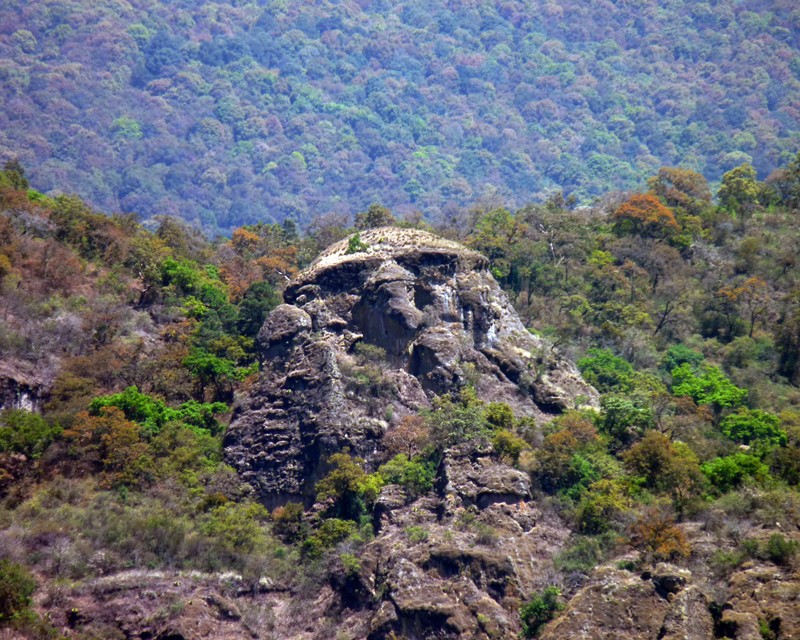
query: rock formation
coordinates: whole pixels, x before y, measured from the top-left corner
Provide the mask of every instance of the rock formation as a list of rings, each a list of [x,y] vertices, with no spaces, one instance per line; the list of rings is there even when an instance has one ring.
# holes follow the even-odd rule
[[[0,361],[0,410],[8,410],[13,409],[29,411],[39,410],[42,402],[44,383],[40,380],[30,371],[31,367],[22,362],[16,361],[10,362]]]
[[[64,585],[39,597],[43,610],[69,636],[76,628],[91,628],[94,637],[149,638],[160,640],[255,638],[290,640],[356,639],[361,640],[486,640],[521,637],[520,605],[552,584],[561,586],[564,609],[538,633],[543,640],[714,640],[800,639],[800,580],[796,565],[750,559],[720,575],[713,562],[719,551],[731,558],[736,550],[718,518],[679,524],[693,551],[680,565],[658,563],[621,543],[594,570],[574,575],[558,569],[553,559],[581,544],[552,503],[535,497],[528,474],[503,462],[488,442],[468,441],[443,451],[433,491],[415,498],[398,485],[383,486],[373,509],[373,531],[356,547],[349,540],[327,553],[305,578],[285,571],[267,577],[255,563],[244,576],[174,572],[127,572]],[[267,319],[259,335],[263,365],[259,381],[239,405],[226,437],[226,455],[270,507],[290,499],[309,499],[329,453],[347,448],[369,459],[380,459],[381,440],[404,416],[429,406],[433,395],[455,392],[465,384],[474,385],[481,399],[506,401],[518,412],[540,421],[568,407],[596,403],[596,393],[540,339],[527,333],[477,253],[419,231],[380,229],[361,234],[368,249],[348,254],[348,241],[335,245],[292,282],[281,305]],[[762,549],[779,524],[748,530]],[[310,524],[320,515],[318,504],[305,516]]]
[[[454,392],[466,384],[473,384],[481,400],[506,402],[518,412],[541,421],[568,408],[596,404],[596,392],[581,379],[574,366],[560,358],[545,341],[527,331],[488,270],[486,258],[460,245],[419,230],[380,228],[361,233],[361,246],[346,240],[331,246],[290,283],[284,295],[285,303],[272,311],[259,334],[263,367],[257,387],[239,404],[225,441],[226,459],[255,487],[268,507],[297,498],[308,502],[329,454],[346,448],[367,458],[375,451],[383,434],[405,415],[427,407],[432,395]]]

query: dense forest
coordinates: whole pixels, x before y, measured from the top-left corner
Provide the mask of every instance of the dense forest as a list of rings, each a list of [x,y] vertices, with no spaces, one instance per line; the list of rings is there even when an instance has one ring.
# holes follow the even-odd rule
[[[798,147],[800,80],[800,12],[792,0],[757,0],[581,2],[516,0],[498,3],[346,2],[198,2],[51,0],[42,3],[7,0],[0,8],[0,160],[19,156],[42,192],[53,195],[66,187],[100,210],[135,213],[147,220],[165,214],[190,220],[211,234],[262,221],[273,223],[291,218],[304,225],[320,213],[352,213],[378,201],[401,213],[419,210],[429,216],[478,201],[516,208],[562,190],[584,204],[613,189],[639,188],[660,166],[681,165],[714,180],[743,163],[753,164],[760,179],[791,160]]]
[[[429,227],[419,218],[404,219],[377,205],[364,209],[350,229],[322,217],[303,234],[291,223],[245,225],[223,240],[209,241],[176,218],[161,217],[151,232],[129,215],[103,216],[75,196],[48,196],[30,187],[23,166],[12,160],[0,175],[0,277],[2,281],[1,366],[41,393],[41,412],[8,409],[0,413],[0,622],[30,637],[59,637],[46,612],[57,611],[81,582],[127,569],[234,571],[254,590],[266,578],[292,593],[308,593],[338,572],[357,573],[359,551],[374,535],[370,513],[381,487],[397,483],[412,497],[430,493],[441,453],[457,439],[485,441],[497,457],[530,474],[538,500],[551,506],[572,530],[571,542],[553,562],[556,587],[521,605],[522,629],[532,638],[557,611],[559,594],[569,595],[595,566],[627,546],[646,558],[689,562],[694,554],[680,523],[701,520],[725,542],[702,565],[715,576],[725,576],[752,559],[788,568],[797,561],[797,544],[778,531],[763,541],[752,531],[779,522],[786,532],[800,526],[800,267],[797,263],[800,154],[764,183],[747,163],[722,174],[715,202],[705,177],[689,169],[660,168],[641,192],[606,198],[602,206],[578,208],[561,195],[514,210],[500,207],[456,212],[437,231],[487,255],[493,272],[531,329],[576,359],[583,376],[601,393],[600,410],[568,411],[548,424],[532,424],[502,403],[481,403],[467,383],[457,395],[437,398],[431,410],[401,421],[373,466],[342,451],[330,460],[331,472],[316,485],[321,507],[311,513],[292,503],[268,512],[222,460],[222,442],[232,406],[254,382],[261,362],[255,336],[288,280],[323,248],[355,231],[386,225]],[[383,393],[379,349],[361,344],[351,376],[362,397]],[[252,637],[270,637],[262,610],[243,613]],[[106,629],[82,625],[73,611],[72,637],[118,637]],[[467,522],[478,546],[493,544],[496,533]],[[406,530],[410,545],[428,538],[423,525]]]

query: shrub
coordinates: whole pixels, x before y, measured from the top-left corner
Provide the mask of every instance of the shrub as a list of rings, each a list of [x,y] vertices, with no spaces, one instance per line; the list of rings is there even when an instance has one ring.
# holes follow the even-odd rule
[[[737,412],[729,415],[723,419],[720,425],[723,433],[728,437],[737,442],[748,444],[755,442],[771,445],[781,446],[787,443],[787,433],[779,427],[780,421],[777,415],[759,410],[741,409]]]
[[[561,594],[559,589],[553,585],[544,589],[540,594],[536,595],[528,602],[521,607],[520,612],[520,616],[525,637],[530,638],[536,637],[539,633],[542,627],[552,620],[557,612],[563,609],[564,605],[558,600]]]
[[[660,367],[665,372],[671,372],[676,368],[687,363],[694,372],[702,363],[704,359],[703,355],[689,348],[682,344],[677,344],[671,346],[663,356]]]
[[[215,544],[220,552],[234,558],[242,554],[263,553],[267,546],[268,539],[266,530],[262,523],[268,518],[268,513],[264,507],[259,504],[251,502],[238,503],[228,502],[214,509],[206,515],[201,524],[201,530],[214,540]]]
[[[747,557],[747,553],[742,550],[727,551],[719,549],[710,557],[710,567],[718,574],[723,575],[728,575],[741,565]]]
[[[508,430],[514,427],[514,414],[511,408],[508,404],[500,402],[492,402],[486,407],[485,414],[486,420],[495,428]]]
[[[776,564],[786,566],[791,565],[794,558],[800,545],[797,541],[785,538],[782,534],[774,533],[768,540],[766,544],[765,550],[767,558]]]
[[[386,351],[382,347],[361,341],[357,343],[354,348],[355,353],[364,361],[369,361],[380,364],[386,362]]]
[[[582,537],[572,545],[557,555],[554,560],[555,566],[565,572],[574,572],[587,573],[593,569],[602,558],[600,546],[593,537]]]
[[[325,519],[315,535],[323,547],[330,548],[343,541],[355,534],[358,528],[357,524],[353,521],[334,518]]]
[[[359,559],[354,554],[348,553],[342,553],[339,557],[346,575],[350,576],[358,574],[361,569],[361,564]]]
[[[710,485],[719,493],[724,493],[740,486],[745,480],[750,479],[758,481],[766,480],[769,476],[769,469],[755,456],[740,452],[729,456],[719,457],[701,465],[701,470],[708,480]]]
[[[477,522],[474,526],[476,534],[475,542],[480,545],[489,546],[496,546],[498,542],[498,533],[493,527],[481,522]]]
[[[429,531],[423,527],[414,525],[405,528],[405,533],[411,543],[418,543],[423,542],[428,539],[429,535]]]
[[[631,544],[637,549],[643,552],[649,557],[656,560],[672,560],[679,557],[688,557],[691,552],[691,548],[682,530],[676,526],[672,517],[655,509],[648,509],[631,527]]]
[[[554,560],[554,565],[560,570],[567,573],[587,573],[604,560],[607,556],[609,550],[618,538],[616,534],[611,533],[598,536],[577,536],[571,540],[571,544],[558,554]]]
[[[60,426],[49,422],[39,414],[21,410],[9,410],[0,412],[0,452],[9,451],[21,453],[32,458],[38,458],[51,443],[60,437],[62,430]]]
[[[526,441],[513,433],[505,429],[501,429],[494,434],[492,441],[492,445],[495,451],[500,458],[508,461],[513,464],[517,464],[520,455],[523,450],[531,448]]]
[[[609,349],[589,349],[587,357],[578,360],[577,365],[585,380],[602,393],[632,391],[634,370],[631,364],[625,360],[616,356]]]
[[[345,252],[348,255],[366,251],[370,246],[361,240],[360,233],[357,232],[349,238],[348,242],[348,246]]]
[[[10,620],[27,609],[31,602],[31,598],[36,588],[36,582],[28,571],[20,565],[4,559],[0,563],[0,623]]]
[[[432,462],[419,457],[409,460],[407,455],[400,453],[378,469],[378,473],[384,482],[388,484],[397,484],[403,487],[410,496],[417,496],[432,490],[435,473],[435,466]]]

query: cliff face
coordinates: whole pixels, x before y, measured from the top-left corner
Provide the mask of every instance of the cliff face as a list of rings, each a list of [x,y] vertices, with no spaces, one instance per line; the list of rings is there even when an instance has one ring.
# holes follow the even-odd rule
[[[573,365],[559,358],[544,341],[527,331],[488,270],[486,258],[458,244],[422,231],[380,227],[360,234],[366,249],[348,254],[348,239],[332,246],[290,284],[285,293],[285,302],[270,314],[259,335],[264,366],[257,386],[238,408],[225,440],[226,457],[270,506],[292,499],[308,500],[323,471],[322,463],[329,454],[345,448],[368,458],[376,449],[382,436],[403,416],[426,407],[432,395],[452,392],[473,383],[481,400],[507,402],[517,413],[541,420],[571,407],[596,404],[596,392],[582,380]],[[371,358],[374,366],[358,366]]]
[[[38,378],[30,371],[31,367],[27,363],[16,361],[10,362],[0,361],[0,410],[22,409],[28,411],[38,411],[41,407],[44,394],[44,382]]]

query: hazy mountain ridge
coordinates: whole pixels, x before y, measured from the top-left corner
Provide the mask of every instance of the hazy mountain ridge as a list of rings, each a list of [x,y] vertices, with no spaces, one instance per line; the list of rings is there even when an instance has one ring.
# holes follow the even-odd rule
[[[417,208],[427,213],[488,198],[518,206],[560,187],[583,198],[637,185],[663,165],[686,165],[711,177],[751,160],[763,177],[797,151],[800,85],[800,14],[791,2],[627,3],[516,2],[450,5],[382,2],[266,3],[65,2],[7,2],[0,10],[0,73],[4,108],[0,114],[0,154],[19,155],[42,191],[58,190],[65,183],[103,210],[178,215],[214,230],[290,216],[305,222],[318,212],[359,210],[376,200],[400,210]]]

